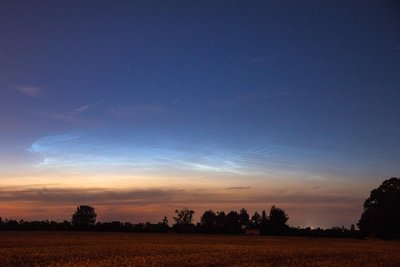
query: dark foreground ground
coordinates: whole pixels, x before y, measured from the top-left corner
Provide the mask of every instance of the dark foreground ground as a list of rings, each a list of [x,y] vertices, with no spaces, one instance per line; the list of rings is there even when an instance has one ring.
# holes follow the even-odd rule
[[[285,237],[233,236],[205,235],[153,234],[118,233],[86,233],[64,232],[0,232],[0,266],[7,266],[136,266],[280,266],[400,266],[400,241],[361,240],[322,238]]]

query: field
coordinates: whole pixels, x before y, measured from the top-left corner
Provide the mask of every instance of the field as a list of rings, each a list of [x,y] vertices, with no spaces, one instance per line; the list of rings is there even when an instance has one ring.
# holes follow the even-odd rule
[[[113,266],[259,266],[400,266],[400,242],[392,241],[339,239],[325,238],[281,237],[238,236],[160,234],[110,233],[49,232],[0,232],[0,266],[7,266]]]

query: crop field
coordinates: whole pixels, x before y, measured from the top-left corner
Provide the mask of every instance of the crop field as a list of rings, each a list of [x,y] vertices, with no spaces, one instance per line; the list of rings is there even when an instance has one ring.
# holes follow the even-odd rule
[[[294,237],[227,236],[219,235],[140,234],[134,233],[37,232],[0,232],[0,266],[176,266],[322,266],[400,266],[400,241],[363,240],[324,238]]]

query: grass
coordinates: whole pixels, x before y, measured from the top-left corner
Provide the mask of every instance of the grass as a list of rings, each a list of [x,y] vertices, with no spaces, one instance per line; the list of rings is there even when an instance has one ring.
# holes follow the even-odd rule
[[[363,240],[324,238],[294,237],[225,236],[213,235],[146,234],[124,233],[48,232],[0,232],[0,266],[155,266],[303,266],[400,266],[400,241]]]

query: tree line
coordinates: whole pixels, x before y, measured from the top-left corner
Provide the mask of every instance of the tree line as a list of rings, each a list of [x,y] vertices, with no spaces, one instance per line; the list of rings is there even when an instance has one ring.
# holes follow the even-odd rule
[[[174,223],[170,227],[168,218],[165,215],[158,223],[149,223],[151,222],[132,224],[134,223],[117,221],[107,222],[101,222],[97,221],[97,215],[94,207],[87,205],[79,205],[71,217],[71,221],[66,221],[60,222],[44,220],[45,221],[3,220],[0,217],[0,230],[18,230],[22,231],[26,230],[47,231],[85,231],[108,232],[130,232],[153,233],[165,233],[169,232],[182,233],[217,234],[230,234],[237,235],[241,234],[264,235],[332,236],[349,237],[358,237],[359,233],[354,227],[350,230],[343,227],[336,227],[329,229],[294,228],[289,226],[287,222],[289,218],[284,210],[273,205],[268,213],[264,210],[260,213],[256,212],[250,215],[246,209],[242,208],[239,212],[235,211],[230,212],[207,210],[202,215],[199,222],[195,224],[193,221],[194,210],[186,208],[175,210]]]
[[[251,215],[243,208],[239,211],[228,211],[230,212],[207,210],[202,214],[198,223],[193,223],[194,210],[186,208],[175,211],[174,222],[171,227],[166,216],[156,223],[147,222],[135,224],[128,222],[113,221],[109,222],[98,222],[94,207],[87,205],[78,206],[76,210],[72,215],[71,220],[60,222],[44,220],[45,221],[3,220],[0,216],[0,230],[47,230],[68,231],[73,230],[96,231],[141,232],[166,232],[189,233],[224,234],[283,235],[316,236],[361,237],[370,236],[385,239],[400,238],[400,179],[395,177],[384,181],[378,188],[371,191],[370,197],[364,203],[363,212],[357,225],[359,230],[353,225],[348,229],[344,227],[334,227],[330,229],[290,227],[287,223],[289,217],[284,210],[275,206],[271,207],[268,213],[264,210],[260,213],[256,212]]]
[[[218,234],[240,234],[252,231],[262,235],[271,234],[284,234],[288,231],[289,227],[287,224],[289,218],[283,209],[272,206],[268,215],[264,209],[261,213],[261,215],[256,211],[251,217],[247,210],[243,208],[238,212],[236,211],[231,211],[227,213],[223,211],[214,212],[213,210],[205,211],[202,215],[198,224],[194,225],[192,222],[192,217],[195,211],[188,209],[176,210],[175,224],[173,226],[173,230],[177,232],[194,232]]]

